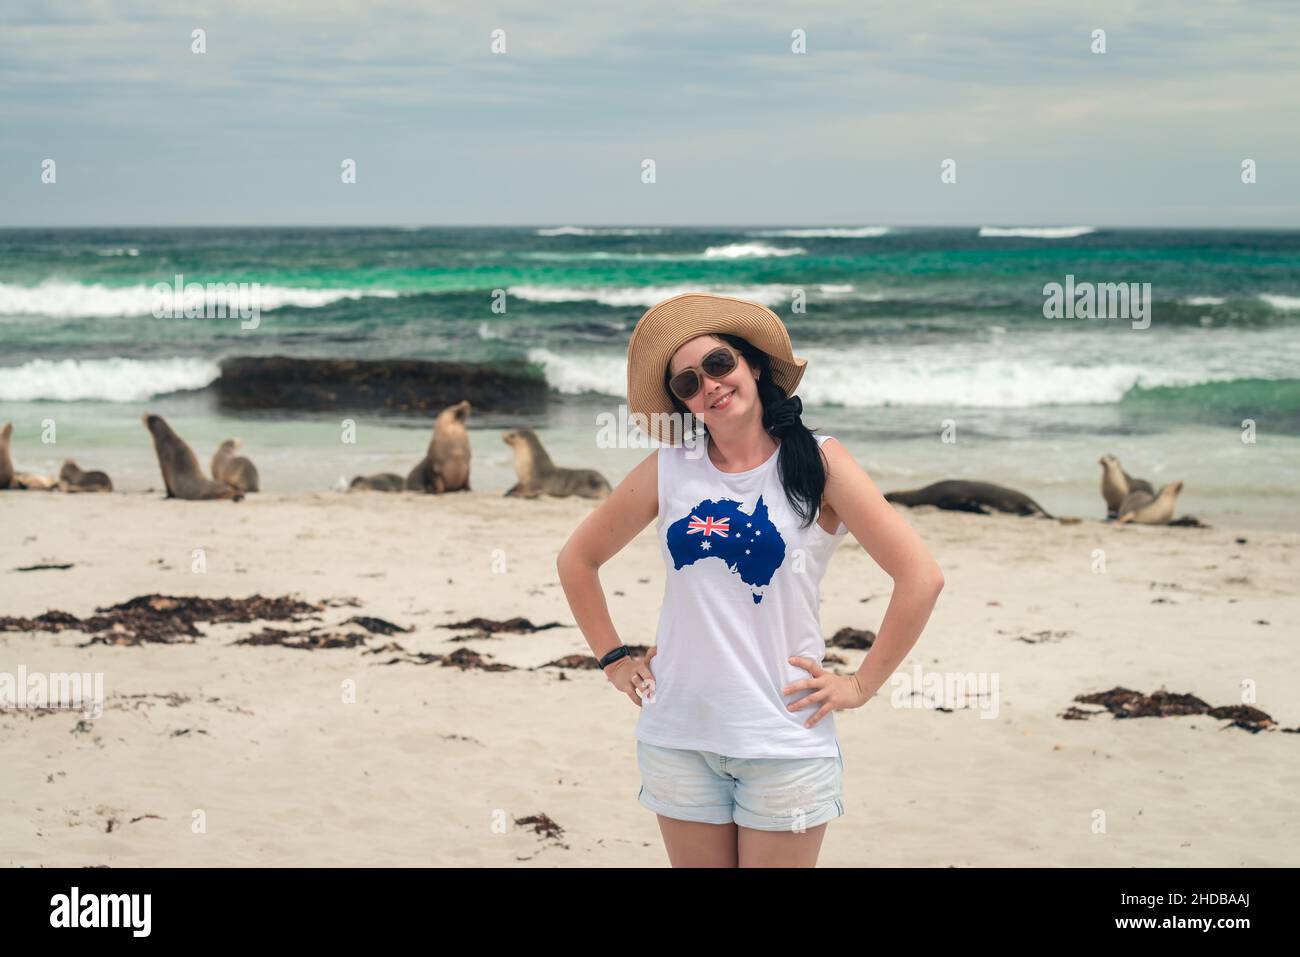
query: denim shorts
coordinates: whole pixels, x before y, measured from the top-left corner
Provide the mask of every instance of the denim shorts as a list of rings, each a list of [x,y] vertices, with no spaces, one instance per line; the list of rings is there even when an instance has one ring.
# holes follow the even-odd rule
[[[841,753],[834,757],[759,759],[733,758],[710,751],[675,749],[650,744],[637,740],[637,757],[642,779],[638,802],[663,816],[681,820],[715,824],[733,823],[753,829],[773,831],[801,831],[818,826],[843,815],[842,782],[844,764]]]

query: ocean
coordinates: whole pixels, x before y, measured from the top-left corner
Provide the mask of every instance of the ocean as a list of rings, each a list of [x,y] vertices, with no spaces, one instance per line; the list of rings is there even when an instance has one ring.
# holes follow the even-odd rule
[[[1179,511],[1215,525],[1300,529],[1295,483],[1300,469],[1300,232],[1012,227],[961,228],[805,227],[553,227],[385,229],[0,229],[0,421],[15,422],[14,459],[20,470],[55,473],[64,457],[110,473],[122,491],[162,488],[142,412],[166,415],[205,463],[220,440],[238,435],[271,494],[329,490],[356,474],[408,470],[423,454],[432,423],[410,416],[359,414],[356,444],[340,441],[340,413],[221,412],[211,390],[223,357],[268,355],[374,359],[421,358],[490,364],[525,359],[545,374],[552,400],[533,416],[472,415],[475,491],[505,490],[515,481],[502,429],[534,427],[558,464],[601,469],[615,484],[649,449],[598,449],[596,415],[616,414],[625,394],[625,354],[630,331],[649,305],[683,291],[708,291],[758,300],[780,314],[808,368],[800,387],[806,425],[841,439],[884,491],[946,478],[976,478],[1020,488],[1057,514],[1102,518],[1099,456],[1116,453],[1128,471],[1156,483],[1184,480]],[[255,329],[235,319],[154,318],[152,286],[181,275],[186,283],[258,283],[262,313]],[[1150,290],[1147,328],[1128,318],[1048,318],[1044,288],[1048,284],[1133,283]],[[493,310],[493,290],[505,290],[505,311]]]

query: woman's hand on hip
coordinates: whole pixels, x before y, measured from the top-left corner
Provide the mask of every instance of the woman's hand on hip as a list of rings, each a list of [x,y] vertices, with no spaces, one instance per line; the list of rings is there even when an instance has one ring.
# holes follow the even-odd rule
[[[643,698],[653,703],[654,699],[655,680],[649,665],[651,660],[657,652],[657,646],[651,646],[644,657],[625,656],[612,664],[605,669],[606,676],[619,690],[627,694],[634,704],[641,707]]]
[[[861,707],[866,701],[855,677],[835,674],[825,671],[815,660],[791,656],[788,661],[808,671],[813,677],[794,682],[781,690],[783,696],[807,689],[810,693],[786,706],[790,712],[807,709],[816,705],[820,707],[805,723],[806,728],[814,727],[828,712]]]

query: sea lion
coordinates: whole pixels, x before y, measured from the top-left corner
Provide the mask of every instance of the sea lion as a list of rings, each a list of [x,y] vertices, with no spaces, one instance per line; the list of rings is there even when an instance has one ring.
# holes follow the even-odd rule
[[[1101,484],[1101,491],[1107,506],[1108,518],[1115,517],[1124,499],[1130,492],[1141,491],[1154,495],[1154,491],[1150,483],[1145,480],[1131,476],[1123,470],[1117,457],[1107,453],[1099,461],[1103,468]]]
[[[9,488],[13,490],[52,490],[58,487],[58,481],[53,477],[31,473],[15,472],[11,481]]]
[[[1130,492],[1119,508],[1119,523],[1135,522],[1142,524],[1169,524],[1173,516],[1176,499],[1183,487],[1183,482],[1179,480],[1163,486],[1158,495],[1152,496],[1149,492],[1139,491]]]
[[[21,490],[51,490],[57,486],[57,480],[48,476],[15,471],[13,466],[11,454],[11,439],[13,428],[11,421],[0,430],[0,489]]]
[[[10,487],[13,479],[14,473],[10,450],[13,427],[11,422],[6,424],[0,431],[0,489],[6,489]]]
[[[364,491],[401,492],[406,488],[406,484],[402,476],[392,473],[383,473],[375,475],[354,477],[349,487],[349,491]]]
[[[259,476],[255,466],[247,457],[235,456],[235,451],[242,445],[239,439],[228,439],[219,446],[211,462],[211,470],[214,479],[233,486],[245,492],[259,492]]]
[[[428,454],[411,470],[403,481],[403,485],[401,490],[421,492],[432,492],[433,483]]]
[[[612,492],[611,484],[598,472],[591,469],[570,469],[555,466],[532,429],[523,428],[506,432],[502,437],[503,441],[512,447],[514,454],[514,464],[519,480],[505,495],[535,499],[543,493],[559,497],[571,495],[586,498],[604,498]]]
[[[161,416],[147,413],[142,416],[142,421],[151,434],[167,493],[166,497],[187,500],[228,499],[239,500],[243,498],[243,492],[226,482],[212,481],[202,474],[198,461],[189,445],[175,433]]]
[[[408,474],[405,485],[406,489],[437,494],[454,491],[470,491],[469,476],[471,448],[465,423],[472,406],[468,401],[462,401],[443,410],[436,419],[433,434],[424,459]]]
[[[81,470],[73,460],[69,459],[64,462],[60,472],[59,483],[60,490],[70,493],[83,492],[112,492],[112,484],[108,475],[101,471],[92,471],[88,472]]]
[[[891,492],[884,495],[885,500],[911,507],[931,504],[941,509],[974,512],[988,515],[991,510],[1021,515],[1041,515],[1047,518],[1055,518],[1028,496],[1015,490],[984,482],[957,480],[944,480],[917,490]]]

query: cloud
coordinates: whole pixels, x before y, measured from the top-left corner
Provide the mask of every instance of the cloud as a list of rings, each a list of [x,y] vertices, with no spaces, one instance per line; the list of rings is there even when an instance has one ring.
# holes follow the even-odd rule
[[[293,213],[295,222],[445,207],[448,182],[464,196],[487,197],[483,222],[508,212],[490,197],[508,192],[519,205],[507,221],[587,209],[603,222],[632,221],[648,207],[685,222],[743,222],[756,207],[802,210],[808,221],[981,219],[1001,209],[1015,221],[1072,221],[1058,206],[1082,175],[1142,221],[1143,178],[1190,193],[1186,208],[1215,207],[1203,200],[1232,184],[1234,165],[1245,155],[1262,163],[1260,183],[1248,202],[1234,194],[1225,215],[1281,199],[1268,185],[1296,181],[1298,63],[1288,39],[1300,35],[1297,4],[1265,1],[1225,3],[1210,0],[1093,3],[1085,13],[1069,5],[993,0],[979,4],[661,2],[650,6],[576,0],[552,8],[511,0],[488,8],[455,2],[224,2],[180,10],[172,4],[133,2],[7,4],[0,16],[0,102],[7,134],[0,145],[0,209],[14,222],[107,222],[146,199],[198,218],[221,216],[223,223]],[[343,156],[395,177],[381,184],[367,177],[367,204],[350,199],[333,209],[320,198]],[[937,182],[937,162],[951,155],[981,176],[959,179],[961,201],[906,179],[908,169]],[[641,159],[661,162],[662,188],[652,204],[635,188]],[[35,174],[41,159],[57,155],[70,178],[44,193]],[[1203,180],[1220,174],[1187,167],[1188,157],[1219,149],[1224,185]],[[792,30],[806,30],[808,54],[790,52]],[[798,183],[798,205],[765,198]],[[192,29],[207,31],[207,53],[190,52]],[[1108,52],[1091,54],[1091,31],[1105,29]],[[505,29],[506,55],[493,55],[494,29]],[[1101,156],[1114,178],[1103,182],[1090,175]],[[1028,179],[1043,183],[1040,196],[1015,189]],[[872,204],[845,205],[845,197],[872,195]],[[90,190],[90,181],[112,181],[113,190]],[[194,192],[223,196],[219,209]]]

